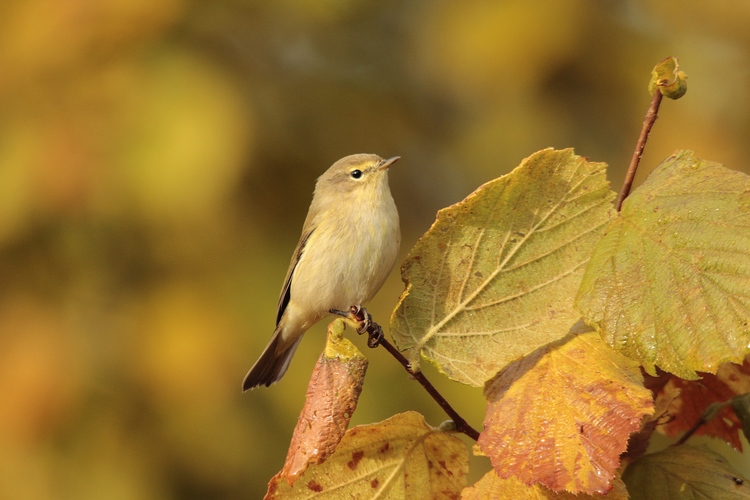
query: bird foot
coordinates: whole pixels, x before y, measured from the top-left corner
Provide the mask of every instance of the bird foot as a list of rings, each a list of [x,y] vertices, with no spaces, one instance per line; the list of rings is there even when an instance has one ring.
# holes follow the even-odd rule
[[[354,305],[350,307],[350,312],[354,319],[359,323],[359,327],[357,329],[357,333],[361,335],[367,332],[372,325],[372,315],[364,308],[358,305]]]
[[[361,335],[367,332],[368,336],[368,347],[375,348],[381,343],[384,338],[384,333],[381,326],[372,321],[372,315],[364,308],[358,305],[352,305],[348,311],[344,311],[335,309],[330,309],[329,313],[340,316],[354,323],[357,333]]]
[[[348,311],[344,311],[333,308],[329,310],[329,313],[348,319],[352,319],[350,316],[350,312]]]
[[[360,334],[368,333],[368,347],[373,348],[377,347],[382,342],[384,335],[382,328],[376,323],[372,321],[372,316],[366,309],[354,304],[350,309],[352,315],[360,324],[356,331]]]

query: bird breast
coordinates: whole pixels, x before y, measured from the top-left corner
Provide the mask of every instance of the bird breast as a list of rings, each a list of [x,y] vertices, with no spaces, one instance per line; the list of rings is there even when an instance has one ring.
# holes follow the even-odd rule
[[[395,263],[400,244],[400,234],[398,213],[390,193],[386,192],[386,196],[352,205],[352,210],[341,210],[341,206],[320,219],[308,241],[295,271],[290,290],[292,301],[299,302],[321,314],[326,314],[330,308],[345,310],[352,305],[366,303],[376,294],[388,276]]]

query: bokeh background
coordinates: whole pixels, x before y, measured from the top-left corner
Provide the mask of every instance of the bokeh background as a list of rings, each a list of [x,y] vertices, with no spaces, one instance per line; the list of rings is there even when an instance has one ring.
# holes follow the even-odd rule
[[[279,289],[310,200],[315,178],[341,156],[362,152],[403,156],[391,174],[392,191],[402,214],[403,256],[432,222],[437,209],[459,201],[480,184],[509,171],[532,152],[545,147],[574,147],[579,154],[610,164],[610,179],[618,190],[650,99],[646,89],[651,68],[667,55],[676,55],[689,76],[689,91],[681,101],[665,101],[636,182],[674,149],[693,148],[699,156],[750,171],[750,2],[682,0],[463,0],[273,0],[160,0],[8,0],[0,3],[0,499],[83,499],[260,498],[270,477],[280,469],[313,365],[322,348],[325,322],[308,333],[285,379],[270,389],[241,394],[239,384],[272,333]],[[376,422],[406,409],[421,411],[434,426],[447,417],[382,350],[366,352],[372,363],[354,423]],[[478,429],[483,421],[481,391],[451,384],[427,369],[437,385]],[[396,269],[369,310],[385,325],[403,287]],[[487,466],[477,461],[473,479]]]

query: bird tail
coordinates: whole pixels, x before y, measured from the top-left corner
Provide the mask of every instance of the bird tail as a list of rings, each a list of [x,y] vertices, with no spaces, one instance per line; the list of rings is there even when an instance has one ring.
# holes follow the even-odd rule
[[[259,358],[247,374],[243,383],[243,392],[262,385],[269,386],[280,380],[286,372],[294,354],[302,337],[301,334],[296,340],[290,344],[284,342],[281,333],[281,328],[277,328],[268,344]]]

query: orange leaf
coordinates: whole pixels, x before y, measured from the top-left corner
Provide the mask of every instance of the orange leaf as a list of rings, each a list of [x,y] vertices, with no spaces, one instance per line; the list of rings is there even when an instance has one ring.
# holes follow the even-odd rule
[[[368,361],[352,343],[343,337],[344,323],[341,319],[329,324],[326,349],[321,355],[312,374],[306,396],[306,401],[295,428],[284,467],[277,477],[284,478],[291,486],[309,465],[323,463],[334,451],[346,432],[352,415],[357,406],[358,398],[361,392]]]
[[[484,387],[488,405],[484,431],[479,438],[480,448],[489,458],[501,478],[515,477],[527,485],[539,483],[552,490],[602,494],[611,489],[621,453],[626,449],[629,435],[639,429],[642,417],[653,412],[651,392],[644,388],[638,365],[608,347],[597,334],[589,332],[577,334],[571,333],[560,341],[541,348],[530,355],[507,366]]]

